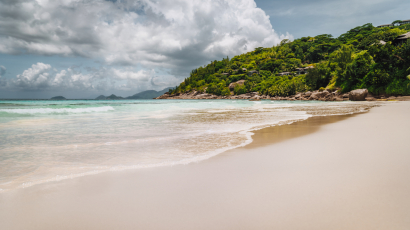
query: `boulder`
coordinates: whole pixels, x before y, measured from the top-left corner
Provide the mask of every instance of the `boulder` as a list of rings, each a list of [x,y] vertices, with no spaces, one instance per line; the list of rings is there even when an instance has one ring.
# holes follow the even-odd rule
[[[325,98],[329,96],[330,95],[332,94],[328,91],[326,90],[325,90],[320,94],[322,95],[320,96]]]
[[[322,97],[322,92],[314,92],[310,95],[309,100],[317,100]]]
[[[309,92],[306,92],[302,95],[306,98],[309,98],[312,94],[312,92],[308,91]]]
[[[366,89],[356,89],[358,90],[354,90],[349,93],[349,100],[354,101],[365,101],[365,99],[368,93],[368,90]]]
[[[200,94],[195,97],[198,99],[203,99],[208,97],[210,95],[206,93],[203,94]]]
[[[245,81],[246,80],[239,80],[239,81],[231,83],[230,83],[228,87],[229,87],[230,91],[233,91],[236,85],[241,85],[239,86],[244,85]]]

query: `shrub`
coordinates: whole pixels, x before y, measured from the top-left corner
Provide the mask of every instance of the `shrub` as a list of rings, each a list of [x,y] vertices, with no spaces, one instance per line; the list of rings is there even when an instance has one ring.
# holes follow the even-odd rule
[[[225,87],[221,92],[222,97],[223,96],[227,96],[230,95],[230,91],[229,88]]]
[[[244,85],[236,85],[234,88],[234,94],[237,95],[243,94],[247,93],[246,86]]]

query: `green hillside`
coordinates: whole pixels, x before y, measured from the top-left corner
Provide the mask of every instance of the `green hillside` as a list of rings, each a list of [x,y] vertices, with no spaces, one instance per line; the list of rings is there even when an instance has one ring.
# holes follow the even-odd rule
[[[366,88],[373,94],[383,94],[410,95],[410,38],[401,44],[397,44],[397,37],[410,31],[410,24],[393,27],[376,28],[371,24],[365,24],[349,31],[336,38],[328,34],[319,35],[315,37],[303,37],[294,41],[284,40],[278,45],[270,48],[258,48],[251,52],[218,61],[213,61],[207,65],[193,70],[188,78],[174,89],[169,90],[169,94],[183,93],[195,90],[212,94],[225,96],[231,93],[228,87],[230,83],[240,80],[246,80],[244,85],[235,86],[233,93],[240,94],[251,92],[257,92],[272,96],[288,96],[300,92],[325,88],[345,92],[360,88]],[[297,74],[298,68],[307,68],[307,74]],[[277,76],[284,72],[291,75]],[[253,74],[248,72],[256,70]]]

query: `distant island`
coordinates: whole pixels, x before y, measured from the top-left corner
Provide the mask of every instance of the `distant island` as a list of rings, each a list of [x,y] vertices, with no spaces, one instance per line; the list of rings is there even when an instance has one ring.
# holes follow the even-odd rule
[[[97,100],[106,100],[106,97],[103,95],[101,95],[96,98],[94,99]]]
[[[134,96],[127,97],[127,99],[152,99],[160,96],[169,91],[169,90],[173,88],[172,87],[166,88],[160,91],[150,90],[145,91],[132,95]]]
[[[168,87],[160,91],[151,90],[147,90],[133,95],[125,98],[118,96],[117,96],[113,94],[107,97],[103,95],[98,96],[95,100],[112,100],[131,99],[153,99],[158,97],[162,95],[172,89],[172,87]]]
[[[117,96],[113,94],[105,98],[107,100],[114,100],[125,99],[123,97]]]
[[[301,100],[304,98],[308,100],[321,99],[329,101],[340,100],[345,100],[350,92],[359,89],[364,89],[369,100],[386,99],[392,96],[403,96],[410,95],[410,20],[402,21],[398,20],[390,24],[375,27],[370,23],[352,29],[336,38],[329,34],[324,34],[313,37],[303,37],[292,41],[285,39],[278,45],[266,48],[262,47],[257,48],[253,51],[229,58],[224,58],[219,61],[215,60],[206,66],[192,70],[191,74],[180,85],[156,99],[236,99],[240,98],[269,99]],[[299,96],[305,93],[306,97]]]
[[[66,100],[66,98],[62,96],[56,96],[54,97],[53,97],[49,100]]]

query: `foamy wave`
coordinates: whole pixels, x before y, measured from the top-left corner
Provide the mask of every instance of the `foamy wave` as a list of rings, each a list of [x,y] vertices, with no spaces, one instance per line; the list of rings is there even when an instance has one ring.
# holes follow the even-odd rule
[[[21,184],[16,188],[27,188],[36,185],[52,182],[57,182],[69,179],[73,179],[81,177],[94,175],[106,172],[110,172],[150,168],[172,166],[181,165],[185,165],[193,163],[197,163],[218,155],[227,151],[248,145],[253,142],[252,136],[254,135],[254,131],[269,127],[275,126],[279,126],[293,123],[299,121],[305,120],[312,116],[308,115],[306,117],[294,120],[282,120],[271,124],[267,124],[251,128],[252,129],[244,130],[237,133],[245,136],[245,141],[237,145],[232,146],[228,146],[209,151],[202,155],[189,157],[189,158],[174,161],[170,160],[163,162],[159,163],[147,164],[125,165],[101,166],[96,166],[88,171],[80,173],[73,173],[66,175],[58,175],[45,179],[33,181],[28,181]],[[0,188],[0,193],[8,190],[1,190]]]
[[[53,114],[74,113],[82,113],[103,112],[112,111],[115,109],[110,106],[102,106],[104,107],[99,107],[79,108],[60,108],[56,109],[48,108],[25,109],[0,109],[0,112],[12,113],[17,114]]]
[[[11,178],[9,184],[0,184],[0,193],[10,189],[21,188],[26,188],[34,185],[58,181],[112,171],[169,166],[199,162],[235,148],[246,146],[252,142],[253,131],[269,127],[289,124],[316,116],[327,116],[339,114],[347,114],[363,112],[376,105],[368,102],[358,103],[337,102],[299,103],[250,103],[246,101],[232,101],[239,103],[238,107],[233,107],[230,102],[222,106],[199,108],[195,105],[189,108],[180,107],[169,109],[160,108],[156,110],[139,112],[138,108],[126,110],[116,110],[129,112],[125,119],[119,119],[112,126],[122,131],[113,135],[111,131],[107,132],[103,129],[98,129],[98,125],[88,126],[83,130],[81,125],[72,130],[76,132],[76,138],[67,140],[63,138],[54,138],[55,142],[49,141],[38,144],[13,145],[3,148],[3,152],[12,154],[26,151],[33,156],[33,162],[21,168],[27,169],[27,173],[16,179]],[[28,114],[45,114],[103,112],[114,110],[110,105],[102,107],[49,109],[0,109],[0,112],[6,112]],[[65,129],[66,123],[45,127],[51,130],[45,134]],[[64,160],[55,161],[42,155],[43,149],[54,154]],[[32,172],[30,168],[42,165],[39,169]],[[42,142],[42,136],[32,132]],[[23,119],[37,122],[42,119]],[[75,122],[79,115],[72,116]],[[142,117],[159,119],[140,119]],[[97,119],[94,124],[100,124]],[[90,132],[89,127],[94,129]],[[247,106],[242,107],[245,102]],[[20,122],[19,127],[23,127]],[[84,157],[85,161],[80,160]]]

